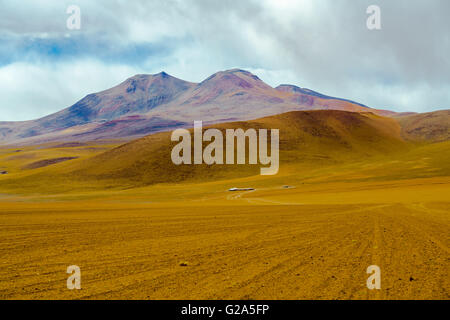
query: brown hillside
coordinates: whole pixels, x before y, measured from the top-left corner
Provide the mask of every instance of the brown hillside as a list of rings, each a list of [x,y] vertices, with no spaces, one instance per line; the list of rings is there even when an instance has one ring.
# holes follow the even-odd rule
[[[280,129],[280,173],[293,165],[318,166],[358,160],[368,157],[387,154],[407,148],[407,144],[400,138],[400,127],[395,120],[375,115],[371,113],[358,113],[330,110],[308,111],[291,112],[247,122],[237,122],[214,125],[212,127],[224,130],[228,128],[241,128],[245,130],[249,128]],[[171,160],[171,150],[176,143],[170,141],[170,132],[165,132],[148,136],[123,145],[92,158],[79,163],[77,168],[70,173],[75,177],[85,179],[105,180],[123,183],[127,185],[144,185],[168,182],[178,182],[186,180],[198,181],[255,175],[259,174],[261,165],[174,165]]]
[[[405,139],[413,141],[425,141],[436,142],[445,141],[450,139],[450,110],[444,110],[435,112],[416,114],[397,118],[402,128],[402,135]]]

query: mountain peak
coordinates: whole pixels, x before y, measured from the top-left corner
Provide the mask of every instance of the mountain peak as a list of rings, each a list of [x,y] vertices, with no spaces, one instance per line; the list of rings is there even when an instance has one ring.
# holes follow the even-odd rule
[[[243,89],[260,88],[267,89],[271,87],[264,83],[260,78],[248,71],[236,68],[236,69],[225,70],[215,73],[203,81],[198,85],[203,86],[220,88],[224,92],[237,89],[239,90]]]
[[[155,79],[174,79],[176,78],[163,71],[161,71],[161,72],[153,74],[136,74],[133,76],[127,79],[126,81],[139,81]]]
[[[173,77],[164,71],[160,71],[162,72],[153,75],[154,77],[167,78],[173,78]]]
[[[249,77],[253,79],[258,81],[262,81],[259,77],[246,70],[240,69],[239,68],[235,68],[233,69],[225,70],[217,73],[230,74],[238,75]]]
[[[135,94],[136,92],[140,92],[144,93],[147,99],[151,96],[167,98],[190,88],[195,84],[174,77],[163,71],[155,74],[138,74],[130,78],[120,85],[127,94]]]

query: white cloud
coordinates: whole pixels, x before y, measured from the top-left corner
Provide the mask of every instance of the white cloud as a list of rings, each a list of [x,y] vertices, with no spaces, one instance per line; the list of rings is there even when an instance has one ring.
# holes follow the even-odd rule
[[[336,0],[275,0],[221,1],[217,0],[111,1],[64,0],[39,2],[31,1],[4,1],[0,13],[0,32],[19,39],[32,36],[49,39],[73,39],[72,32],[65,29],[65,8],[71,3],[80,5],[82,16],[82,29],[79,33],[94,42],[99,39],[111,49],[132,47],[137,44],[153,44],[170,49],[162,54],[139,55],[134,60],[127,55],[120,59],[113,59],[108,55],[91,52],[88,59],[84,56],[74,56],[67,60],[58,59],[44,63],[37,58],[20,59],[0,68],[0,91],[2,95],[0,119],[26,119],[44,115],[70,105],[88,93],[108,88],[136,73],[156,73],[162,70],[188,81],[201,81],[216,71],[238,67],[248,69],[273,86],[283,83],[290,83],[331,95],[357,101],[373,107],[389,108],[398,111],[424,111],[441,108],[450,108],[450,58],[450,21],[447,16],[450,9],[450,2],[446,0],[417,1],[413,0],[378,1],[382,11],[382,31],[369,31],[366,27],[366,9],[373,1]],[[16,56],[17,52],[8,52],[0,45],[0,62]]]
[[[46,64],[14,63],[0,68],[0,97],[2,97],[0,104],[1,116],[2,121],[35,119],[60,110],[71,105],[89,93],[100,91],[116,85],[132,75],[137,74],[138,70],[122,65],[109,65],[93,60],[86,60],[70,63],[65,62]]]

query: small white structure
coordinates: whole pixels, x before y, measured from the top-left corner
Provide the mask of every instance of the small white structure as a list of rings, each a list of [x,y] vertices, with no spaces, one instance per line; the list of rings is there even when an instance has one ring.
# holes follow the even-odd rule
[[[252,191],[256,189],[252,188],[239,188],[233,187],[235,188],[231,188],[227,191]]]

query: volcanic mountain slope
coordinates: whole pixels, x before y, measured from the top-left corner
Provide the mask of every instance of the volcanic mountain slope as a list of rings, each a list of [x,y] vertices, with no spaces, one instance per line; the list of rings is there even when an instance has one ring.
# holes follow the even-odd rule
[[[171,130],[176,127],[190,127],[194,120],[202,120],[207,123],[215,123],[227,121],[249,120],[290,111],[301,110],[328,109],[361,112],[371,111],[378,114],[389,115],[393,112],[371,109],[361,104],[346,100],[325,96],[314,91],[287,85],[272,88],[250,72],[238,69],[234,69],[216,73],[200,83],[194,83],[181,80],[162,72],[154,75],[137,75],[110,89],[98,93],[90,94],[72,106],[56,113],[37,120],[18,122],[0,122],[0,144],[34,144],[52,141],[85,141],[103,139],[140,137],[154,132]]]
[[[145,127],[155,128],[161,125],[169,128],[173,125],[180,125],[168,119],[160,119],[156,117],[149,119],[139,116],[157,107],[174,100],[183,92],[196,85],[173,77],[163,72],[154,75],[137,75],[110,89],[101,92],[88,95],[72,106],[56,113],[37,120],[21,122],[0,122],[0,141],[8,141],[12,139],[27,139],[32,142],[37,140],[41,141],[49,141],[73,137],[73,140],[85,140],[83,136],[102,138],[126,136],[130,134],[121,130],[128,126],[133,126],[132,133],[146,134]],[[147,120],[145,124],[141,124],[143,120]],[[34,140],[33,137],[41,137]]]

